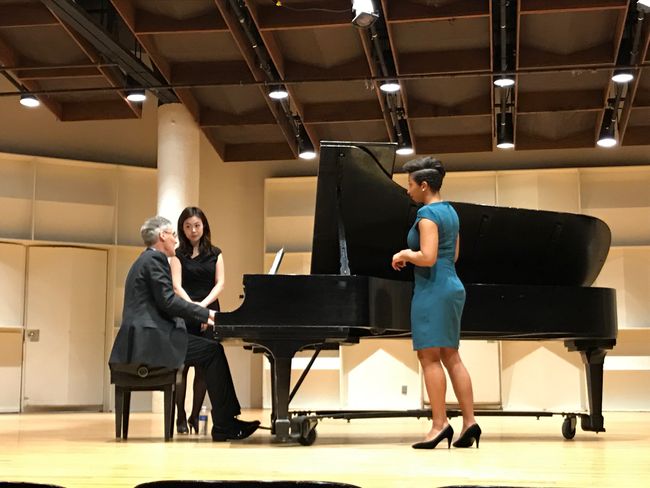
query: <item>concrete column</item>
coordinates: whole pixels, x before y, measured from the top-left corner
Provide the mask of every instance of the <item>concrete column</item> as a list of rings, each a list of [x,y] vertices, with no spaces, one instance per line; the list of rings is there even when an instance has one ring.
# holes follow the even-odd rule
[[[161,105],[158,109],[158,194],[157,213],[172,221],[175,225],[182,209],[191,205],[198,206],[199,200],[199,149],[200,137],[199,128],[188,110],[180,102]]]
[[[188,110],[180,102],[161,105],[158,109],[158,149],[157,153],[158,173],[158,191],[157,214],[168,218],[176,229],[177,220],[182,210],[188,206],[199,206],[199,181],[200,177],[199,154],[200,137],[199,128]],[[161,392],[154,392],[152,399],[152,411],[159,413],[163,411],[163,396]],[[186,411],[191,408],[193,373],[191,369],[187,382]]]

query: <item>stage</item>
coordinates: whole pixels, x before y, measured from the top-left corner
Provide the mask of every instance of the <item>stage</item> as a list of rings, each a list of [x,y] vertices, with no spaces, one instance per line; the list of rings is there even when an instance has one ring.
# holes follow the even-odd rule
[[[247,440],[229,443],[212,443],[209,436],[177,435],[168,444],[163,441],[162,414],[132,414],[128,441],[115,441],[114,436],[114,415],[109,413],[0,414],[0,481],[26,481],[57,484],[67,487],[132,487],[141,482],[165,479],[240,480],[316,480],[344,482],[364,487],[432,487],[461,484],[503,486],[620,487],[650,486],[650,413],[606,413],[605,417],[606,433],[596,434],[578,429],[575,439],[566,442],[561,435],[562,417],[536,418],[478,417],[483,433],[479,449],[447,449],[440,446],[432,451],[410,449],[410,444],[420,440],[427,428],[426,420],[406,419],[357,420],[349,422],[325,419],[318,427],[318,440],[310,447],[293,444],[274,444],[268,431],[260,430]],[[261,418],[268,426],[268,412],[246,411],[242,417],[246,419]],[[458,433],[461,419],[452,419],[452,425]]]

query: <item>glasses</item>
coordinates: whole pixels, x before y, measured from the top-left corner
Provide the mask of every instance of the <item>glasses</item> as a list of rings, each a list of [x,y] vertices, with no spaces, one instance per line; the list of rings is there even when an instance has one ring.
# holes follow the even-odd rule
[[[163,234],[170,234],[175,238],[177,238],[177,232],[166,229],[161,232]]]

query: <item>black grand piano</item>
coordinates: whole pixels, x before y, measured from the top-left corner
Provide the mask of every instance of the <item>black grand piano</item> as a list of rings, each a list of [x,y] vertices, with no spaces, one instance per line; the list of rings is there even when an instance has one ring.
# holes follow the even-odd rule
[[[383,143],[322,142],[318,179],[311,275],[245,275],[243,280],[245,299],[238,310],[217,314],[218,333],[221,338],[238,338],[269,357],[271,368],[272,396],[271,431],[282,442],[292,438],[307,446],[315,441],[317,420],[322,417],[355,418],[399,416],[428,416],[430,411],[382,412],[289,412],[289,403],[320,350],[357,342],[361,339],[410,336],[410,301],[412,293],[412,268],[397,272],[390,267],[392,254],[406,247],[406,235],[415,218],[418,207],[392,179],[395,145]],[[460,217],[460,255],[456,269],[468,292],[461,327],[461,339],[542,340],[563,340],[569,351],[579,351],[585,364],[589,405],[589,413],[564,413],[562,432],[565,438],[573,438],[578,416],[583,430],[604,432],[602,409],[603,362],[607,351],[616,344],[617,328],[615,290],[590,287],[600,271],[608,253],[611,238],[608,226],[596,218],[575,214],[453,203]],[[295,387],[290,391],[291,360],[297,351],[313,348],[314,356]],[[549,416],[552,412],[512,412],[476,411],[477,415],[486,414]]]

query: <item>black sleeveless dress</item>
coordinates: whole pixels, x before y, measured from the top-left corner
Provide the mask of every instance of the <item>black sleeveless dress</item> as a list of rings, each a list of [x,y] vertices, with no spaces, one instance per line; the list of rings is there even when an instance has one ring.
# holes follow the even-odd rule
[[[218,247],[212,246],[212,253],[202,253],[193,258],[183,255],[177,249],[176,256],[180,261],[182,268],[182,287],[193,301],[199,302],[207,296],[216,284],[216,263],[221,251]],[[186,325],[188,333],[199,336],[205,335],[200,330],[201,323],[196,321],[186,320]],[[213,310],[220,311],[219,301],[217,299],[207,307]],[[208,335],[211,337],[212,333]]]

